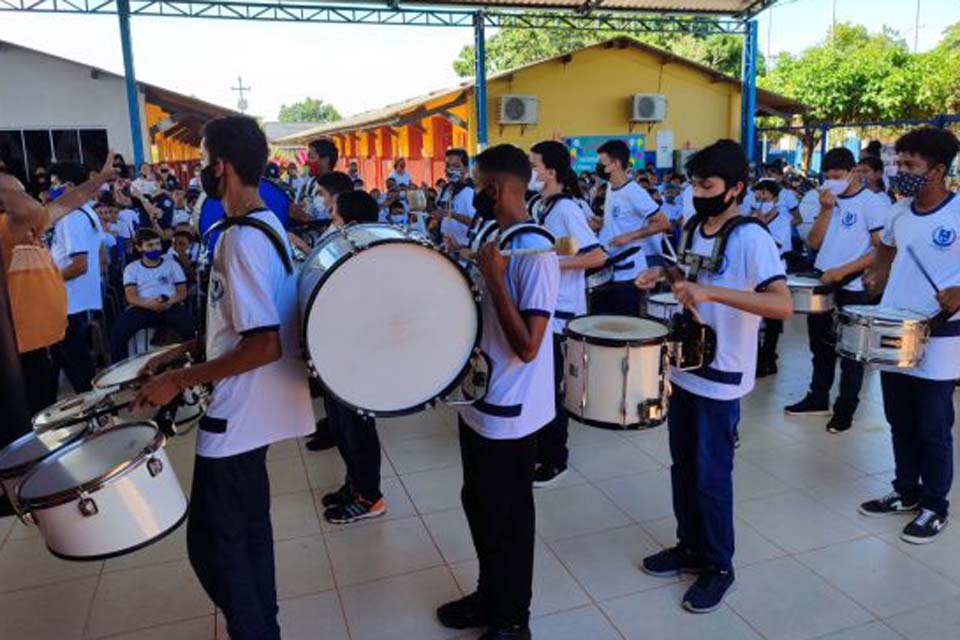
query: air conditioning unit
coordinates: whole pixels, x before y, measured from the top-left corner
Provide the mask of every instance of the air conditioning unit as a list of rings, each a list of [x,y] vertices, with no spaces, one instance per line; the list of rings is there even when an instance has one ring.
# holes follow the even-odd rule
[[[511,124],[528,125],[537,123],[538,111],[538,101],[536,97],[531,95],[507,94],[500,97],[500,124]]]
[[[631,121],[636,122],[659,122],[665,120],[666,114],[666,97],[662,94],[634,94],[632,102]]]

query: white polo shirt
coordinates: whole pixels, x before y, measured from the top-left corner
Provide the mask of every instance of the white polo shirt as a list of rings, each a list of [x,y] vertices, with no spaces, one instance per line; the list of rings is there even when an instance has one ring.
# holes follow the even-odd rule
[[[887,211],[873,194],[864,188],[852,195],[846,196],[838,196],[822,243],[817,253],[815,268],[824,271],[849,263],[863,256],[872,249],[871,233],[882,230],[888,215]],[[858,277],[843,287],[847,291],[863,291],[862,278]]]
[[[644,228],[649,224],[649,218],[659,211],[659,207],[645,190],[637,182],[629,181],[617,188],[609,184],[604,205],[604,221],[599,238],[601,243],[611,255],[636,247],[642,249],[626,261],[614,265],[614,282],[631,281],[648,266],[644,255],[645,238],[616,247],[610,247],[610,241],[615,237]]]
[[[151,266],[146,265],[142,259],[127,265],[124,270],[123,277],[124,286],[136,286],[139,298],[154,299],[164,295],[171,299],[176,295],[176,285],[186,284],[186,277],[180,265],[175,258],[166,253],[157,265]]]
[[[64,282],[67,298],[67,313],[71,314],[102,309],[103,297],[101,287],[100,249],[103,241],[98,217],[88,205],[84,205],[59,219],[54,226],[51,247],[51,255],[58,268],[62,269],[69,265],[74,257],[86,255],[87,261],[87,268],[85,273]]]
[[[585,204],[570,197],[556,196],[546,200],[540,199],[535,205],[537,221],[557,238],[570,237],[577,243],[578,255],[592,251],[600,246],[596,236],[587,223],[583,211]],[[555,313],[551,321],[551,327],[554,333],[563,334],[568,320],[587,313],[586,300],[585,269],[561,269]],[[560,258],[561,265],[565,258]]]
[[[919,213],[914,210],[912,199],[903,199],[895,205],[890,225],[884,231],[881,240],[884,244],[898,248],[880,307],[904,309],[921,313],[928,317],[936,316],[941,310],[934,292],[906,250],[910,246],[940,289],[960,286],[960,197],[951,193],[945,202],[931,212]],[[925,348],[923,358],[918,366],[912,369],[892,368],[888,370],[931,380],[950,380],[960,378],[960,313],[955,313],[944,326],[936,327]]]
[[[208,294],[206,351],[207,359],[212,360],[236,348],[244,334],[258,331],[279,329],[283,355],[279,360],[236,376],[226,378],[215,382],[210,404],[198,430],[197,455],[218,458],[236,455],[282,440],[306,435],[314,431],[313,414],[305,366],[301,356],[296,272],[287,273],[280,257],[267,235],[257,228],[234,226],[220,234],[215,248]],[[283,227],[273,212],[265,209],[248,214],[274,227],[289,256],[290,248]]]
[[[475,214],[475,210],[473,206],[474,188],[468,185],[459,190],[456,195],[452,195],[453,189],[452,185],[445,186],[438,199],[438,204],[442,207],[461,215],[473,218]],[[468,232],[470,227],[455,219],[444,217],[441,222],[441,232],[444,236],[449,235],[453,237],[461,247],[469,246]]]
[[[755,381],[758,332],[761,318],[726,305],[711,302],[698,304],[697,310],[703,322],[713,327],[717,335],[717,350],[715,358],[709,366],[699,370],[685,371],[671,370],[672,383],[692,393],[709,398],[721,400],[737,399],[752,391]],[[698,275],[697,282],[702,285],[721,287],[745,291],[761,291],[774,281],[786,279],[785,272],[774,240],[762,226],[751,224],[735,228],[728,240],[719,273],[711,273],[703,269]],[[691,250],[698,255],[711,256],[718,236],[705,236],[701,227],[695,230]]]
[[[767,224],[768,230],[779,248],[780,255],[783,255],[791,250],[792,246],[792,217],[787,204],[780,203],[779,198],[776,202],[770,203],[769,202],[761,203],[760,210],[765,214],[769,213],[772,209],[776,208],[776,214]]]
[[[484,292],[481,305],[482,315],[481,350],[492,360],[487,393],[484,399],[460,410],[460,416],[469,427],[482,436],[491,439],[518,439],[530,435],[551,421],[555,417],[553,357],[553,341],[545,336],[534,359],[528,363],[523,362],[513,350],[500,324],[490,296]],[[557,255],[552,252],[510,258],[505,275],[509,295],[521,313],[552,317],[556,302],[560,275]],[[550,242],[539,234],[525,233],[514,237],[509,244],[511,248],[546,248]]]

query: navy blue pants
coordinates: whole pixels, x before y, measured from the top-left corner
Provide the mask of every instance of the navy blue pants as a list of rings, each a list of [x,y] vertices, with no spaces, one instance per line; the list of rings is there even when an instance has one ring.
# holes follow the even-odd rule
[[[952,430],[954,420],[953,394],[955,381],[937,381],[891,372],[881,372],[881,381],[885,415],[891,428],[896,471],[892,487],[907,500],[919,499],[920,505],[943,516],[947,516],[949,505],[947,495],[951,487],[953,476]]]
[[[267,446],[244,453],[223,458],[196,457],[187,533],[188,556],[198,579],[212,601],[223,613],[227,623],[227,630],[232,640],[280,640],[270,505],[270,490],[266,462]]]
[[[53,375],[54,381],[58,380],[60,369],[64,371],[76,394],[92,390],[92,381],[95,371],[95,364],[90,345],[90,312],[86,311],[68,315],[68,322],[64,338],[61,342],[51,346],[51,352],[55,365]]]
[[[380,485],[381,452],[375,419],[361,416],[354,411],[342,405],[326,394],[323,399],[331,435],[344,461],[347,471],[345,483],[353,493],[358,494],[365,500],[375,502],[382,497]]]
[[[640,311],[641,293],[636,287],[632,280],[619,282],[611,282],[595,290],[592,295],[591,314],[615,315],[637,317]]]
[[[716,400],[704,397],[674,386],[668,417],[669,443],[672,460],[671,475],[674,512],[678,525],[677,531],[679,546],[686,548],[701,556],[705,562],[720,569],[731,569],[734,551],[733,484],[734,435],[740,417],[740,400]]]
[[[568,414],[564,406],[564,398],[563,387],[565,363],[563,349],[564,335],[553,333],[554,361],[555,401],[556,417],[537,433],[537,463],[559,469],[563,469],[567,466],[569,454],[567,444],[569,419]]]
[[[178,333],[182,340],[187,340],[194,336],[195,331],[192,313],[185,304],[178,304],[163,312],[157,312],[139,307],[129,306],[117,319],[111,334],[111,353],[112,361],[116,363],[128,357],[128,342],[130,338],[142,329],[147,328],[168,327]]]

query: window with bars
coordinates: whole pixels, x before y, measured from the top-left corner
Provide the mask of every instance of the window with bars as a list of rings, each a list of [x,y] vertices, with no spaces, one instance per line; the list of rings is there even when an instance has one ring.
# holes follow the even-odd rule
[[[47,167],[54,162],[78,162],[87,167],[98,168],[104,163],[109,147],[106,129],[87,128],[20,129],[0,129],[0,157],[6,165],[8,172],[16,176],[25,184],[29,184],[29,179],[37,167]]]

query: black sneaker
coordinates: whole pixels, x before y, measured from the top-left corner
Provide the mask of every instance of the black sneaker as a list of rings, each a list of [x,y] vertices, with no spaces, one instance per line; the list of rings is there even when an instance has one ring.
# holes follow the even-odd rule
[[[898,515],[915,512],[919,507],[917,500],[906,500],[899,495],[895,490],[882,497],[862,503],[858,508],[858,512],[862,515],[870,517],[879,517],[891,515]]]
[[[566,466],[559,468],[548,465],[539,465],[534,469],[533,484],[534,488],[544,488],[550,486],[560,479],[566,474],[567,470]]]
[[[756,378],[762,378],[777,374],[778,372],[778,368],[775,361],[762,361],[757,363],[756,372]]]
[[[826,426],[826,432],[833,434],[839,434],[848,431],[852,426],[852,419],[840,416],[835,413],[828,422]]]
[[[830,415],[829,402],[817,403],[809,393],[804,398],[804,399],[792,405],[785,407],[785,412],[789,415]]]
[[[508,625],[489,628],[478,640],[531,640],[531,633],[528,625]]]
[[[343,484],[338,490],[324,495],[321,500],[322,506],[327,508],[349,504],[353,498],[353,494],[350,488],[347,484]]]
[[[904,528],[900,536],[903,541],[913,544],[927,544],[933,542],[947,524],[947,517],[939,515],[933,511],[926,509],[921,509],[917,517]]]
[[[447,603],[439,607],[436,611],[439,622],[445,627],[460,630],[470,628],[487,626],[490,622],[489,616],[483,608],[477,593],[473,593],[458,600]]]
[[[733,570],[714,570],[702,572],[693,585],[689,588],[684,596],[682,604],[683,608],[692,613],[710,613],[720,606],[725,596],[730,590],[735,581]]]
[[[309,438],[306,444],[306,448],[310,451],[317,452],[333,448],[336,444],[330,431],[327,419],[324,418],[316,422],[316,430]]]
[[[369,501],[365,500],[359,496],[355,496],[349,503],[328,508],[324,513],[324,518],[332,524],[346,524],[362,520],[379,517],[385,514],[387,510],[385,501],[382,497],[375,501]]]
[[[641,564],[641,570],[650,575],[657,577],[672,577],[681,573],[698,574],[706,568],[703,561],[691,551],[678,546],[666,549],[656,554],[644,558]]]

